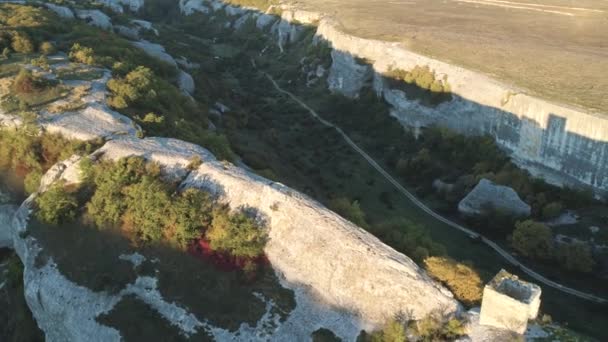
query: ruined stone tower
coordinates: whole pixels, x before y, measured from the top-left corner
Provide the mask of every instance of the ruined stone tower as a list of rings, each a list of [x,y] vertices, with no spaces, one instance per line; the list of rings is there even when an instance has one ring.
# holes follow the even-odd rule
[[[502,269],[484,288],[480,317],[480,324],[491,326],[516,332],[522,334],[526,331],[528,320],[535,319],[538,314],[540,304],[541,288],[534,284],[520,280],[517,276],[511,274]]]

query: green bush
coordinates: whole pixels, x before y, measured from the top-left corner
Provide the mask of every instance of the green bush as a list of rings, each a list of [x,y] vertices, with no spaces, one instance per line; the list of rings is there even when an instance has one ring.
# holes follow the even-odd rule
[[[441,256],[446,254],[445,247],[438,243],[434,242],[427,229],[420,225],[412,222],[406,219],[396,219],[371,226],[369,230],[381,239],[396,249],[411,257],[415,261],[419,263],[430,256]]]
[[[237,257],[246,257],[251,258],[264,254],[263,250],[267,240],[267,231],[244,212],[240,211],[231,215],[226,207],[215,209],[211,227],[206,231],[205,236],[210,243],[210,247],[214,250],[225,252]]]
[[[556,217],[559,216],[563,209],[562,203],[558,202],[551,202],[543,207],[542,212],[542,217],[545,219],[551,219]]]
[[[590,247],[582,243],[573,243],[571,244],[564,244],[560,245],[556,248],[555,255],[556,259],[562,267],[570,271],[586,273],[591,272],[593,269],[595,262],[592,256]]]
[[[364,334],[357,339],[358,342],[403,342],[408,341],[406,332],[406,328],[403,322],[392,319],[382,327],[382,329],[374,332],[369,335]]]
[[[172,202],[170,213],[170,217],[169,236],[181,246],[185,247],[194,240],[201,237],[203,228],[210,226],[213,218],[212,213],[213,213],[214,203],[211,197],[208,193],[199,190],[191,189],[187,189],[179,194],[176,199]]]
[[[46,223],[56,225],[74,220],[77,214],[78,202],[76,196],[72,193],[66,191],[65,186],[63,182],[57,182],[47,190],[36,198],[36,203],[38,208],[36,215],[39,220]]]
[[[42,177],[42,173],[38,170],[34,170],[25,176],[24,181],[24,189],[27,194],[29,194],[33,193],[37,191],[40,185],[40,182]]]
[[[362,210],[358,201],[352,201],[352,203],[349,199],[342,197],[336,198],[330,201],[329,206],[332,210],[359,226],[364,228],[368,227],[368,225],[365,218],[365,214]]]
[[[142,105],[154,101],[157,94],[153,89],[154,73],[148,68],[140,66],[128,73],[124,78],[116,79],[111,79],[107,84],[108,89],[112,92],[112,97],[107,101],[111,106],[117,109],[124,109],[132,105],[137,104]]]
[[[169,192],[166,184],[156,178],[144,176],[141,181],[125,188],[122,191],[125,196],[125,203],[126,210],[122,218],[124,228],[136,234],[138,239],[144,242],[160,240],[163,236],[164,229],[168,223],[171,203]]]
[[[15,52],[20,53],[28,54],[34,52],[34,46],[32,42],[30,37],[26,33],[20,32],[16,32],[12,38],[12,48]]]
[[[95,188],[95,192],[87,205],[87,212],[94,220],[97,225],[102,227],[108,224],[118,224],[127,208],[123,193],[123,189],[130,185],[138,183],[146,173],[150,176],[155,176],[147,171],[145,160],[141,158],[124,158],[114,162],[105,162],[95,167],[93,181]]]
[[[76,42],[71,48],[69,53],[69,57],[72,61],[89,65],[96,65],[96,59],[95,54],[92,48],[86,47]]]
[[[44,55],[50,55],[56,52],[56,49],[53,43],[46,41],[42,43],[39,48],[40,53]]]
[[[434,311],[414,324],[415,335],[419,338],[419,341],[429,342],[434,341],[449,341],[457,339],[457,338],[466,334],[465,326],[462,321],[452,316],[447,316],[439,311]]]
[[[525,220],[527,221],[517,222],[512,237],[512,246],[524,256],[539,259],[549,259],[552,255],[553,243],[551,229],[541,223],[535,222],[531,220]]]

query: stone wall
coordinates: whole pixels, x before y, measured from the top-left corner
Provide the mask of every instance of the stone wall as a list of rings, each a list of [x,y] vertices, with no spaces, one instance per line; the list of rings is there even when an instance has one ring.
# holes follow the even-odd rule
[[[541,289],[536,285],[526,282],[520,280],[516,277],[509,274],[503,270],[489,283],[484,287],[480,317],[480,324],[509,330],[521,334],[525,333],[529,321],[536,318],[538,314],[540,303]]]

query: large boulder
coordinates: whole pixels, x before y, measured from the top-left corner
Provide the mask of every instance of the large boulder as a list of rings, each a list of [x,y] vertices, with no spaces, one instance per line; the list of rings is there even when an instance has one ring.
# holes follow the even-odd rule
[[[190,74],[182,70],[179,70],[178,77],[178,86],[181,90],[187,94],[191,95],[194,94],[195,88],[195,84],[194,80]]]
[[[76,16],[80,19],[84,20],[91,25],[104,29],[108,30],[112,29],[112,25],[110,17],[98,10],[76,10]]]
[[[519,217],[525,217],[531,215],[531,207],[521,199],[515,191],[509,187],[495,184],[489,180],[482,178],[475,188],[466,196],[460,202],[458,206],[458,210],[465,215],[479,215],[489,208],[493,208]]]
[[[132,42],[133,45],[141,49],[147,54],[152,57],[154,57],[171,65],[177,68],[177,63],[173,57],[167,53],[162,45],[150,42],[145,40],[140,40],[142,41]]]
[[[56,13],[59,17],[69,19],[74,19],[75,17],[73,12],[70,8],[53,4],[49,3],[46,3],[45,6],[50,10]]]

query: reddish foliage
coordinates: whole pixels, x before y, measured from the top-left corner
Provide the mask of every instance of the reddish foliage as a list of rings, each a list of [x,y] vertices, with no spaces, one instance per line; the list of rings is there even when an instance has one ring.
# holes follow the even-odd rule
[[[206,239],[201,238],[193,243],[188,249],[189,253],[210,262],[219,269],[227,272],[232,271],[243,270],[246,264],[251,263],[255,264],[257,266],[263,266],[269,264],[269,262],[265,255],[261,255],[254,258],[238,257],[233,256],[227,253],[212,250],[209,243]]]

